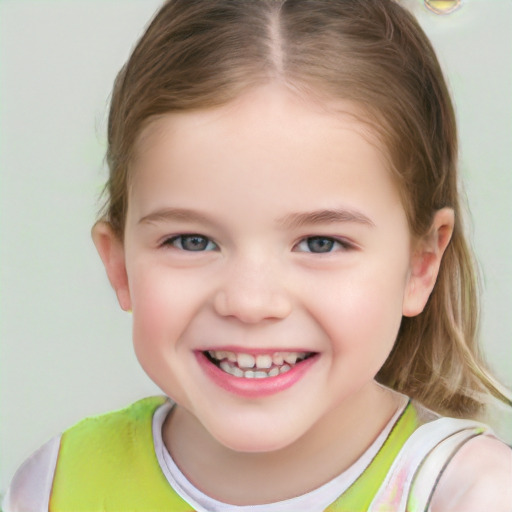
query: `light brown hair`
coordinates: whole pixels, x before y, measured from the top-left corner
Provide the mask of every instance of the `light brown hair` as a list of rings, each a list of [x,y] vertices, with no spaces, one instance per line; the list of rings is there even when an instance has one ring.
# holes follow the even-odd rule
[[[452,239],[445,253],[436,285],[424,311],[416,317],[404,318],[393,350],[377,377],[379,381],[417,399],[434,410],[459,416],[474,416],[482,407],[482,392],[487,391],[507,402],[487,373],[477,346],[478,314],[478,292],[472,257],[463,231],[457,179],[457,138],[455,117],[449,93],[433,48],[414,18],[394,0],[169,0],[160,9],[116,79],[110,109],[107,158],[110,174],[106,189],[108,197],[104,215],[119,237],[123,237],[130,171],[140,133],[156,117],[172,112],[209,108],[225,104],[252,88],[273,81],[280,81],[298,93],[350,100],[357,104],[387,150],[390,169],[397,182],[412,234],[418,238],[428,233],[435,210],[448,206],[455,211],[455,227]]]

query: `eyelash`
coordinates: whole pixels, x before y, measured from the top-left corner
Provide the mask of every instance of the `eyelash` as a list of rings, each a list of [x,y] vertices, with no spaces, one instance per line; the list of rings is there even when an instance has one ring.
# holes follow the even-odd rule
[[[345,240],[324,236],[310,236],[300,240],[293,248],[300,248],[300,246],[305,244],[307,247],[307,251],[303,246],[301,252],[306,252],[314,254],[326,254],[339,251],[346,251],[354,248],[353,244]],[[171,246],[183,251],[190,252],[204,252],[218,249],[217,245],[207,237],[199,234],[181,234],[164,240],[161,246]],[[320,242],[327,242],[327,250],[322,250],[316,251],[312,250],[311,243]],[[183,244],[194,239],[201,242],[198,249],[187,249]],[[338,250],[332,250],[337,246]],[[209,248],[210,245],[214,247]]]
[[[308,250],[304,250],[301,252],[308,252],[314,254],[328,254],[334,252],[343,251],[347,251],[354,248],[354,245],[347,241],[347,240],[324,236],[311,236],[302,239],[295,247],[299,247],[304,244],[307,246]],[[311,249],[311,244],[319,241],[328,242],[327,250],[323,251],[321,250],[316,252]]]
[[[214,250],[218,249],[217,245],[209,239],[209,238],[199,234],[182,234],[166,239],[162,244],[162,246],[171,246],[177,249],[182,250],[188,252],[203,252],[207,250]],[[195,249],[186,249],[182,244],[187,240],[193,240],[191,239],[201,240],[206,243],[206,247],[202,248],[194,250]],[[211,244],[215,247],[208,249],[208,247]]]

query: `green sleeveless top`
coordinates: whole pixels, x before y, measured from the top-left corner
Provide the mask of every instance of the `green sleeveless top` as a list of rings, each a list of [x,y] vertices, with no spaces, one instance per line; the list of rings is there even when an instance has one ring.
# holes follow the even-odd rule
[[[86,419],[63,433],[51,495],[49,508],[51,512],[83,512],[110,511],[193,512],[193,508],[182,499],[169,484],[159,465],[154,449],[152,429],[153,414],[166,401],[166,397],[152,397],[141,400],[122,410]],[[389,471],[400,449],[418,426],[418,416],[410,401],[378,453],[360,476],[325,512],[354,512],[367,510]]]

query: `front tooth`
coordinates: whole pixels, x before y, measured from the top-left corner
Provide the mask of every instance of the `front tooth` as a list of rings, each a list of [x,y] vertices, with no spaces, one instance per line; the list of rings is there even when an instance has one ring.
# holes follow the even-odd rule
[[[286,365],[281,366],[280,371],[280,373],[284,373],[292,369],[291,368],[289,365],[285,364]]]
[[[275,353],[272,358],[274,364],[278,366],[282,365],[284,361],[282,354],[278,353]]]
[[[249,354],[245,354],[241,353],[243,354],[238,354],[237,359],[238,366],[241,368],[252,368],[255,366],[256,362],[255,357]]]
[[[293,353],[289,353],[285,354],[284,359],[287,363],[292,365],[295,364],[298,358],[298,353],[294,352]]]
[[[259,369],[267,369],[271,368],[272,364],[272,357],[269,355],[258,355],[256,358],[256,367]]]
[[[233,362],[237,362],[237,355],[233,352],[228,352],[230,351],[226,352],[226,356],[228,360],[228,361]]]
[[[251,370],[248,370],[244,372],[244,377],[247,378],[254,378],[255,376],[255,372]]]
[[[255,372],[254,373],[254,377],[257,378],[267,378],[268,376],[268,374],[266,372],[262,371],[257,371]]]

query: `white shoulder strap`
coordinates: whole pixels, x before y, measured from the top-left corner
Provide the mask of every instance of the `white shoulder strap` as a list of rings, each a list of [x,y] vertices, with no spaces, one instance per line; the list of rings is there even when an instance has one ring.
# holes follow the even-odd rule
[[[393,463],[387,476],[369,507],[368,512],[427,512],[431,497],[443,470],[460,447],[470,439],[483,433],[491,433],[488,426],[475,421],[451,418],[440,418],[419,427],[406,442]]]
[[[5,512],[48,512],[51,490],[60,447],[61,436],[59,435],[50,440],[30,456],[20,467],[13,478],[3,502],[0,507]]]

